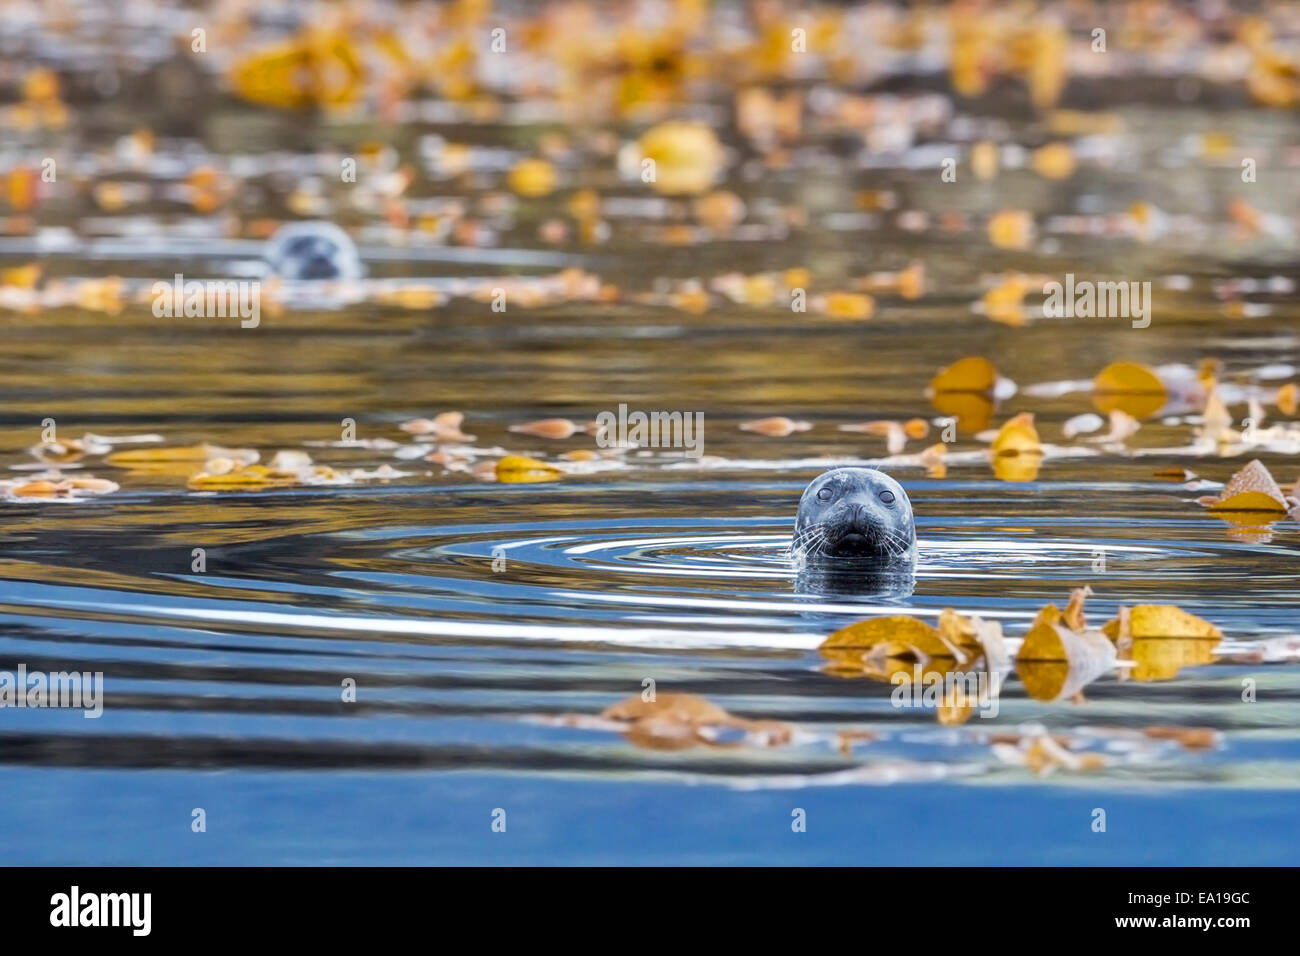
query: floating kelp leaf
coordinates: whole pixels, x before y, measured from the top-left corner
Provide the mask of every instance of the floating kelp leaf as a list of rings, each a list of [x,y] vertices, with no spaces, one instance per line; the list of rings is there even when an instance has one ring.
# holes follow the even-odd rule
[[[230,83],[236,95],[251,102],[286,109],[300,109],[316,105],[328,106],[345,104],[354,101],[360,92],[365,70],[358,50],[346,34],[332,31],[307,31],[293,41],[257,52],[236,62],[230,72]]]
[[[1190,482],[1196,480],[1198,476],[1195,473],[1183,468],[1173,467],[1157,469],[1153,474],[1155,477],[1177,482]]]
[[[1150,739],[1175,741],[1188,750],[1198,750],[1211,749],[1219,745],[1223,735],[1211,728],[1202,728],[1158,725],[1143,728],[1142,733]]]
[[[1217,498],[1210,499],[1206,505],[1210,510],[1218,512],[1270,512],[1282,516],[1289,508],[1284,494],[1267,468],[1256,458],[1250,462],[1232,477]]]
[[[560,418],[550,418],[509,426],[509,431],[554,439],[566,439],[582,429],[571,420]]]
[[[80,476],[73,478],[62,478],[56,470],[31,479],[16,480],[0,480],[0,494],[8,497],[42,499],[73,499],[85,496],[108,494],[119,490],[119,485],[114,482],[89,476]]]
[[[1300,390],[1295,383],[1290,383],[1279,388],[1274,398],[1274,402],[1280,411],[1287,416],[1294,416],[1300,403]]]
[[[0,269],[0,287],[8,287],[26,290],[31,290],[35,289],[42,273],[42,267],[38,262],[21,266]]]
[[[1138,419],[1156,414],[1168,401],[1168,389],[1152,369],[1139,363],[1122,361],[1108,365],[1098,373],[1093,382],[1093,403],[1098,410],[1104,413],[1119,409]]]
[[[1074,772],[1085,772],[1104,768],[1111,762],[1104,754],[1093,752],[1075,752],[1070,750],[1056,737],[1041,729],[1035,733],[1022,735],[1017,745],[995,741],[992,746],[995,755],[1004,763],[1025,767],[1039,775],[1045,776],[1057,770],[1066,770]]]
[[[1073,697],[1085,686],[1112,668],[1117,660],[1116,647],[1102,631],[1093,629],[1074,629],[1067,623],[1066,616],[1053,605],[1048,605],[1040,611],[1030,631],[1026,634],[1016,658],[1016,670],[1029,695],[1038,700],[1051,701]],[[1087,589],[1073,595],[1067,610],[1075,623],[1083,623],[1082,604]]]
[[[601,713],[600,719],[624,725],[624,734],[631,743],[651,749],[670,750],[686,749],[701,744],[716,746],[731,746],[742,744],[778,746],[790,743],[795,728],[780,721],[764,720],[749,720],[732,715],[716,704],[692,694],[662,693],[649,701],[639,694],[611,706]],[[729,736],[726,731],[739,731],[742,736],[737,739]]]
[[[495,476],[499,481],[507,483],[530,483],[554,481],[562,477],[563,473],[560,469],[539,460],[524,456],[508,455],[495,464]]]
[[[456,411],[439,413],[432,419],[424,418],[409,420],[398,425],[402,430],[415,436],[431,436],[438,441],[449,441],[464,442],[473,441],[475,436],[463,434],[461,429],[464,419],[463,413]]]
[[[930,382],[929,389],[932,394],[944,392],[974,392],[991,395],[997,382],[997,372],[992,362],[981,356],[970,356],[961,359],[939,371]]]
[[[843,292],[832,292],[814,299],[813,306],[816,311],[835,319],[858,320],[870,319],[875,314],[875,301],[871,296],[859,293]]]
[[[640,139],[637,148],[638,172],[641,159],[654,160],[654,178],[649,184],[658,192],[674,195],[703,193],[713,184],[723,166],[723,150],[712,128],[702,123],[681,121],[669,121],[660,124],[645,132]]]
[[[937,373],[930,382],[928,393],[932,404],[941,414],[955,418],[959,430],[967,433],[978,432],[988,427],[993,411],[997,372],[992,363],[985,357],[971,356],[961,359]]]
[[[1035,223],[1031,213],[1024,210],[1004,210],[993,215],[988,222],[987,232],[990,242],[998,249],[1023,250],[1031,244],[1035,235]]]
[[[1073,150],[1066,142],[1054,142],[1043,146],[1033,152],[1030,159],[1031,168],[1039,175],[1046,179],[1053,180],[1067,179],[1074,174],[1077,166]]]
[[[1181,668],[1213,664],[1216,658],[1215,651],[1218,641],[1177,638],[1134,639],[1127,648],[1127,656],[1135,663],[1128,671],[1128,676],[1139,682],[1147,682],[1173,679]]]
[[[252,449],[231,449],[205,443],[193,446],[131,449],[111,453],[105,460],[109,465],[140,471],[190,475],[195,465],[200,465],[212,459],[227,458],[244,465],[255,463],[260,457],[258,452]]]
[[[991,453],[996,456],[1043,456],[1043,451],[1034,422],[1033,413],[1023,412],[1009,419],[1000,429],[991,446]]]
[[[254,490],[291,485],[297,481],[296,476],[278,475],[263,465],[252,465],[231,470],[225,468],[226,461],[218,459],[219,464],[215,473],[204,470],[190,477],[187,483],[191,489],[202,491],[231,491]]]
[[[795,421],[785,417],[771,417],[763,419],[741,423],[739,427],[742,431],[752,432],[772,437],[783,437],[796,432],[807,431],[812,428],[811,423],[804,421]]]
[[[992,465],[995,477],[1002,481],[1016,483],[1030,482],[1037,479],[1043,460],[1041,455],[1017,455],[993,456]]]
[[[726,190],[717,190],[697,198],[692,205],[692,211],[698,221],[715,232],[722,234],[728,233],[744,220],[746,213],[746,207],[744,201],[734,193]],[[799,287],[806,288],[806,283]]]
[[[1171,680],[1182,667],[1210,664],[1215,660],[1215,650],[1221,638],[1221,631],[1211,623],[1171,605],[1138,605],[1131,608],[1122,608],[1118,616],[1104,626],[1103,631],[1121,653],[1134,663],[1126,675],[1137,681]]]
[[[1172,605],[1139,604],[1126,609],[1126,615],[1120,615],[1103,626],[1103,630],[1110,640],[1117,641],[1125,636],[1133,638],[1155,638],[1174,637],[1219,640],[1223,633],[1212,623]]]
[[[1024,298],[1032,289],[1027,276],[1016,274],[1011,274],[984,293],[981,302],[984,314],[990,319],[1005,325],[1019,327],[1026,324],[1027,318],[1024,309]]]
[[[901,423],[893,421],[878,420],[868,422],[840,425],[839,430],[849,432],[853,432],[885,437],[887,452],[892,455],[900,454],[905,448],[908,436]]]
[[[535,198],[548,195],[555,190],[557,183],[557,174],[554,166],[545,160],[536,158],[526,158],[517,163],[509,172],[508,183],[511,189],[519,195],[529,198]]]
[[[869,649],[883,644],[893,650],[914,649],[929,657],[957,657],[962,656],[943,637],[937,629],[916,618],[904,615],[870,618],[851,624],[834,632],[821,644],[820,649]]]

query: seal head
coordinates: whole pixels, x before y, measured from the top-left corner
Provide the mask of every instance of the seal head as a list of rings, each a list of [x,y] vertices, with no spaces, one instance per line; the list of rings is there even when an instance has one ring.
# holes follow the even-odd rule
[[[287,280],[351,280],[361,278],[364,273],[355,245],[346,232],[332,223],[321,221],[296,222],[282,227],[268,240],[264,258],[271,272]]]
[[[886,570],[907,570],[916,563],[916,541],[913,514],[908,496],[897,481],[877,469],[857,467],[847,467],[828,470],[808,485],[801,498],[791,546],[791,555],[800,565]]]

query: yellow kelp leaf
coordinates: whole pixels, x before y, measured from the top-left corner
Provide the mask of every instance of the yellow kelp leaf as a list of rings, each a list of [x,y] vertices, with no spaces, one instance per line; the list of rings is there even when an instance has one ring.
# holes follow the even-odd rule
[[[931,381],[929,386],[932,393],[936,394],[944,392],[972,392],[986,394],[992,392],[996,384],[997,372],[991,361],[981,356],[969,356],[959,360],[938,372]]]
[[[945,608],[939,615],[937,631],[947,645],[955,648],[979,650],[982,646],[977,636],[975,624],[971,619],[949,608]]]
[[[1217,640],[1178,638],[1135,639],[1127,649],[1128,655],[1135,663],[1128,673],[1132,679],[1141,682],[1173,679],[1181,668],[1214,663]]]
[[[857,293],[835,291],[828,294],[818,300],[819,310],[831,318],[851,320],[863,320],[871,318],[875,311],[875,301],[871,296]]]
[[[1284,514],[1288,509],[1285,496],[1266,467],[1257,459],[1250,462],[1233,476],[1216,499],[1207,506],[1213,511],[1250,512],[1273,512]]]
[[[1087,598],[1093,593],[1090,587],[1086,587],[1073,589],[1067,606],[1061,617],[1063,623],[1068,627],[1074,630],[1084,630],[1086,626],[1086,619],[1084,613],[1084,605]]]
[[[194,475],[187,482],[188,487],[197,490],[211,491],[220,490],[255,490],[260,488],[277,487],[293,484],[297,481],[296,476],[286,476],[260,465],[251,465],[246,468],[214,474],[204,471]]]
[[[34,263],[22,266],[0,269],[0,286],[13,287],[26,290],[34,289],[38,283],[42,270],[40,263]]]
[[[879,617],[853,623],[832,633],[821,645],[821,649],[868,649],[881,644],[889,645],[900,651],[905,647],[911,647],[930,657],[954,657],[953,649],[944,641],[939,631],[919,619],[902,615]]]
[[[993,215],[988,222],[987,229],[988,238],[995,247],[1003,249],[1022,250],[1028,247],[1035,237],[1035,224],[1032,214],[1023,210],[1003,210]]]
[[[812,429],[812,424],[805,421],[796,421],[782,416],[778,416],[741,423],[738,427],[742,430],[772,437],[784,437],[796,432],[806,431]]]
[[[1019,274],[1010,274],[984,294],[982,301],[984,314],[991,320],[1007,325],[1018,327],[1026,325],[1027,319],[1024,309],[1024,297],[1032,289],[1026,276]]]
[[[1119,409],[1139,419],[1155,414],[1165,405],[1168,395],[1166,387],[1153,370],[1141,363],[1121,361],[1108,365],[1096,375],[1093,385],[1093,403],[1100,411],[1108,413],[1112,410]]]
[[[236,62],[230,71],[230,81],[235,94],[254,103],[289,109],[298,109],[316,105],[336,105],[354,101],[359,92],[364,70],[357,49],[346,34],[334,32],[313,33],[309,32],[287,43],[257,52]]]
[[[999,153],[997,145],[990,140],[981,140],[972,145],[969,156],[970,165],[977,179],[984,181],[992,180],[997,175],[999,163]]]
[[[508,184],[513,191],[522,196],[529,198],[535,198],[548,195],[556,189],[557,177],[555,167],[545,160],[536,158],[526,158],[517,163],[508,173]]]
[[[1034,151],[1031,157],[1031,165],[1036,173],[1046,179],[1055,180],[1067,179],[1075,173],[1076,163],[1074,153],[1068,144],[1054,141]]]
[[[658,192],[669,194],[701,194],[712,185],[723,165],[723,150],[712,128],[702,123],[681,121],[667,121],[652,128],[643,134],[639,142],[639,155],[642,160],[653,160],[654,177],[649,184]],[[646,175],[646,167],[642,165],[642,174]]]
[[[1053,605],[1048,605],[1039,614],[1033,626],[1026,636],[1016,657],[1016,670],[1029,695],[1038,700],[1054,700],[1071,697],[1114,665],[1117,656],[1115,645],[1099,630],[1074,630],[1064,623],[1061,612]]]
[[[508,455],[496,463],[495,473],[497,480],[507,483],[529,483],[553,481],[563,477],[563,472],[549,464],[526,456]]]
[[[1213,624],[1172,605],[1141,604],[1128,609],[1128,636],[1136,639],[1173,637],[1218,640],[1222,635],[1221,631]],[[1122,617],[1117,617],[1106,624],[1103,630],[1110,639],[1117,641],[1122,634]]]
[[[979,704],[979,697],[972,697],[966,693],[966,689],[958,684],[954,684],[946,690],[937,707],[937,717],[940,724],[946,726],[956,726],[967,722],[975,712]]]
[[[170,470],[170,466],[177,463],[200,464],[215,458],[229,458],[246,465],[258,461],[259,454],[253,449],[230,449],[205,443],[200,445],[177,447],[129,449],[110,453],[105,460],[108,464],[138,470]]]
[[[1011,418],[1000,429],[991,446],[992,453],[996,456],[1040,456],[1044,453],[1034,424],[1034,415],[1025,411]]]

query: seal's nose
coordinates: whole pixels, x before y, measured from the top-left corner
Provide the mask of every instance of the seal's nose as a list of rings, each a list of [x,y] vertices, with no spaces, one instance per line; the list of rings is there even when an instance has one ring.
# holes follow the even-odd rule
[[[867,534],[871,526],[871,517],[866,505],[859,505],[855,507],[853,514],[853,524],[856,532],[862,534]]]

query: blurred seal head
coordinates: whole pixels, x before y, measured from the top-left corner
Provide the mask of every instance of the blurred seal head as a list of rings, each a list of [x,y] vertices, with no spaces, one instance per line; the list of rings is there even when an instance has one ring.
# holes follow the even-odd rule
[[[353,240],[341,229],[332,223],[321,221],[307,221],[288,224],[280,228],[267,242],[264,259],[271,273],[287,280],[357,280],[365,274]]]

